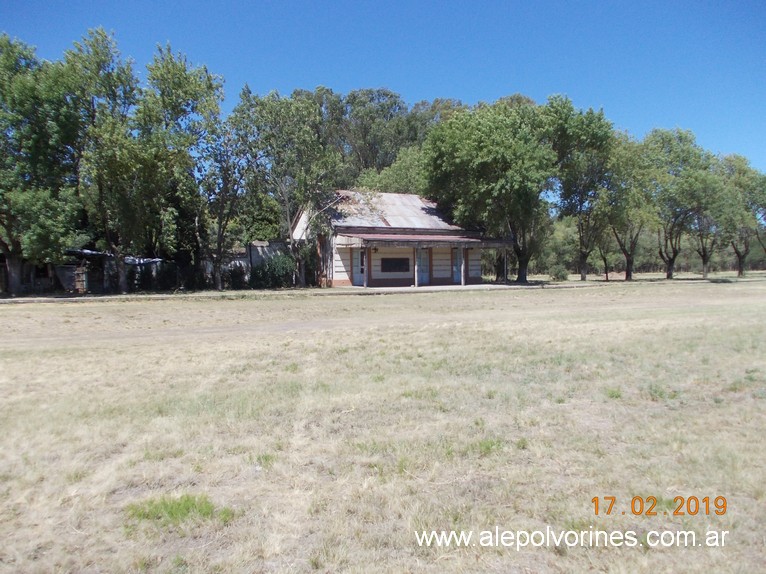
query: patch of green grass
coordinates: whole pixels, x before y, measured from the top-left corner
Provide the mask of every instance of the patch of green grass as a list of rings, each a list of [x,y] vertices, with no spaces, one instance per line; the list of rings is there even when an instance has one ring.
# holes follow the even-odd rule
[[[289,373],[297,373],[299,369],[299,365],[295,362],[291,362],[284,367],[284,370]]]
[[[235,511],[231,508],[227,506],[228,507],[224,507],[218,511],[217,517],[223,525],[227,525],[231,523],[234,519],[236,515]]]
[[[744,379],[748,382],[759,382],[763,380],[763,374],[757,369],[746,369]]]
[[[474,447],[480,457],[485,457],[489,456],[495,452],[501,450],[505,442],[498,438],[486,438],[475,443]]]
[[[618,399],[622,398],[622,394],[621,389],[617,388],[607,388],[605,391],[607,398],[612,399]]]
[[[180,574],[189,571],[189,564],[181,555],[176,555],[172,562],[172,568],[171,572]]]
[[[403,392],[401,396],[404,398],[426,400],[431,400],[436,399],[438,394],[437,390],[431,387],[425,387],[427,388],[414,389],[408,390]]]
[[[126,508],[126,512],[129,518],[139,521],[147,521],[155,523],[161,526],[176,526],[191,519],[208,520],[219,519],[225,524],[231,521],[234,515],[233,511],[227,507],[217,512],[214,505],[206,495],[193,495],[185,494],[179,497],[164,496],[154,499],[150,499],[140,503],[129,504]]]
[[[270,469],[274,464],[276,460],[276,455],[271,454],[267,453],[263,453],[256,457],[256,463],[264,469]]]
[[[393,446],[389,443],[373,440],[369,441],[365,441],[356,443],[355,446],[359,452],[369,456],[386,455],[393,452]]]
[[[75,483],[79,482],[85,478],[89,473],[86,469],[78,469],[67,474],[66,478],[69,483]],[[0,481],[2,478],[0,475]]]
[[[529,446],[529,441],[524,436],[516,441],[516,448],[520,450],[527,450]]]
[[[184,455],[184,450],[180,449],[160,450],[154,451],[147,449],[144,452],[144,461],[150,461],[157,462],[173,458],[179,458]]]
[[[653,401],[658,401],[663,400],[667,397],[667,393],[664,387],[657,383],[650,383],[647,390],[650,398]]]
[[[144,557],[140,557],[142,558],[136,559],[133,563],[133,567],[136,571],[141,572],[145,572],[149,571],[153,564],[153,562],[150,558]]]

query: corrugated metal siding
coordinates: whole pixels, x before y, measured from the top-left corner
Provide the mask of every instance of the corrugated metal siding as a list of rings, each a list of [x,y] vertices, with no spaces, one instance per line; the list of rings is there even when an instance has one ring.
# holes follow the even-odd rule
[[[481,251],[479,250],[473,249],[468,251],[468,264],[469,262],[468,276],[474,278],[481,277]]]
[[[451,263],[451,248],[433,248],[432,253],[433,277],[436,278],[450,278],[452,274]]]
[[[351,272],[351,251],[349,248],[339,247],[334,250],[333,259],[333,279],[340,281],[350,280]]]

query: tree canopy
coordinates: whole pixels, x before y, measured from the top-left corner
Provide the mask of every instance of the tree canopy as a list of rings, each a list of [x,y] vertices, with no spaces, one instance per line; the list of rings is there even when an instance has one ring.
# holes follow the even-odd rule
[[[324,86],[258,95],[245,86],[232,113],[222,114],[223,79],[167,46],[159,46],[141,81],[131,61],[121,56],[114,36],[95,28],[56,61],[41,61],[25,43],[0,35],[0,251],[5,267],[5,291],[21,294],[24,266],[64,262],[68,250],[85,248],[101,252],[116,263],[118,290],[131,289],[124,261],[127,256],[161,258],[176,265],[176,287],[225,287],[224,270],[234,250],[256,239],[283,239],[289,246],[295,283],[308,282],[313,250],[294,234],[298,219],[309,214],[314,231],[321,232],[336,189],[364,187],[383,192],[415,193],[433,198],[456,222],[510,242],[519,282],[526,282],[530,264],[541,270],[564,265],[586,277],[594,249],[601,253],[605,268],[620,265],[631,280],[637,259],[661,260],[667,277],[672,279],[677,262],[693,249],[705,275],[719,257],[728,256],[742,275],[752,259],[763,260],[760,250],[750,251],[755,239],[766,250],[766,177],[738,155],[717,156],[702,148],[690,131],[654,129],[641,140],[616,131],[602,110],[578,109],[565,95],[553,96],[541,105],[521,93],[470,106],[446,97],[408,105],[400,95],[386,88],[361,88],[342,94]]]

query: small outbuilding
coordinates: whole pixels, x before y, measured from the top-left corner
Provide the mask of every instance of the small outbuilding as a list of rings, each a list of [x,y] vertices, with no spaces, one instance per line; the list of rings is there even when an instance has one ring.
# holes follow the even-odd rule
[[[317,237],[320,262],[320,284],[331,287],[342,286],[383,287],[478,284],[482,282],[481,255],[483,248],[507,248],[508,242],[484,238],[480,232],[472,232],[450,223],[433,202],[415,194],[383,193],[341,190],[337,192],[335,201],[325,210],[329,218],[330,235]],[[294,232],[295,239],[307,237],[310,218],[303,215]]]

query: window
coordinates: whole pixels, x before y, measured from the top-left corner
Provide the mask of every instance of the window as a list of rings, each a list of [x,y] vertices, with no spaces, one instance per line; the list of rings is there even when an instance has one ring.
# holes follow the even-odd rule
[[[405,257],[406,258],[381,258],[381,271],[384,273],[405,273],[410,271],[410,259]]]

